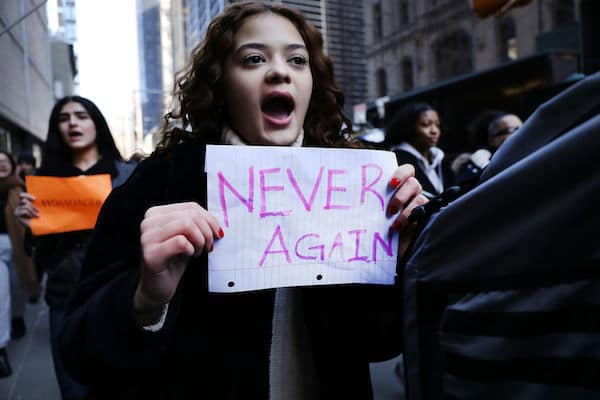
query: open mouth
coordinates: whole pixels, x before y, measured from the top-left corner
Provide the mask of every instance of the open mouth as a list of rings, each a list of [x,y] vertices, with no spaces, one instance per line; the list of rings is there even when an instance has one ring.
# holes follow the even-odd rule
[[[295,105],[293,98],[289,93],[281,92],[272,92],[265,97],[261,105],[261,109],[266,118],[271,122],[275,124],[284,124],[288,123],[291,117],[291,113],[293,112]]]
[[[70,131],[68,134],[69,138],[78,138],[83,136],[83,133],[78,131]]]

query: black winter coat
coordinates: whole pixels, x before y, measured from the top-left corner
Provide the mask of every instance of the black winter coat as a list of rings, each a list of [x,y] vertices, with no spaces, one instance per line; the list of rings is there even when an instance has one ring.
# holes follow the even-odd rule
[[[520,129],[503,144],[484,171],[479,185],[436,214],[417,238],[413,254],[404,267],[404,358],[407,384],[406,395],[408,400],[478,399],[577,400],[600,399],[600,226],[600,159],[597,154],[600,144],[600,73],[595,73],[539,107]]]
[[[89,247],[79,288],[70,305],[60,340],[60,347],[67,369],[91,387],[97,399],[171,399],[175,398],[236,399],[268,399],[268,369],[274,290],[230,294],[208,293],[206,253],[191,261],[170,304],[165,324],[159,332],[148,332],[139,327],[134,319],[133,298],[138,280],[140,259],[139,226],[145,212],[150,206],[183,201],[197,201],[206,208],[206,178],[204,171],[205,145],[191,140],[158,152],[140,164],[127,183],[113,191],[103,206],[95,232]],[[372,399],[368,361],[391,357],[400,352],[400,294],[397,287],[371,286],[308,287],[302,290],[305,319],[313,351],[320,398]],[[379,331],[390,335],[391,339],[378,336]]]
[[[420,183],[422,185],[423,191],[427,192],[433,195],[439,194],[423,170],[420,166],[420,161],[414,155],[407,151],[399,149],[394,151],[399,166],[400,165],[408,163],[415,167],[415,177]],[[440,167],[444,190],[453,185],[455,180],[455,177],[453,172],[445,159],[441,163]]]

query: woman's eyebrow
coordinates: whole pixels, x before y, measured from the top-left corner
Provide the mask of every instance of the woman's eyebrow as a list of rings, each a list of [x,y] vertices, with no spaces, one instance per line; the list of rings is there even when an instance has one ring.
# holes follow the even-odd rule
[[[88,113],[87,111],[79,110],[75,111],[69,112],[62,112],[57,115],[60,117],[64,117],[68,116],[72,114],[77,115],[87,115]]]
[[[234,53],[236,54],[246,49],[253,49],[264,50],[270,47],[262,43],[247,43],[240,46],[236,49]],[[290,44],[286,46],[285,45],[286,50],[294,50],[299,49],[308,50],[305,48],[307,47],[302,44]]]

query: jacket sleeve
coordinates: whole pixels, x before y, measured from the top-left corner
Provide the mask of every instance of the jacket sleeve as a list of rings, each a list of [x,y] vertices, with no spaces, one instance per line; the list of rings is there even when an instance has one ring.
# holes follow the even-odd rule
[[[133,297],[138,280],[140,258],[139,225],[147,208],[165,202],[163,194],[169,171],[169,162],[161,155],[150,158],[140,165],[126,183],[112,191],[102,208],[87,251],[78,287],[69,304],[59,339],[59,349],[66,368],[77,378],[88,384],[101,377],[117,379],[141,373],[163,355],[169,334],[169,327],[155,333],[143,330],[136,322],[133,309]],[[170,305],[169,314],[177,314],[177,296]]]

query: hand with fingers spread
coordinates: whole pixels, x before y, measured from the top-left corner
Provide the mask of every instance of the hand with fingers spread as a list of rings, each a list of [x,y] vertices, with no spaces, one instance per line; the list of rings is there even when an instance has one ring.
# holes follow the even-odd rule
[[[39,218],[39,210],[34,204],[35,198],[32,194],[25,192],[20,192],[20,198],[19,205],[15,209],[14,213],[17,218],[21,223],[27,227],[29,227],[31,217],[32,218]]]
[[[140,279],[134,298],[134,308],[139,321],[145,325],[156,321],[160,316],[163,306],[171,300],[174,295],[180,280],[185,270],[190,257],[198,256],[204,252],[212,251],[215,238],[223,238],[223,231],[217,219],[206,210],[194,202],[186,202],[153,207],[147,210],[140,227],[140,239],[142,256],[141,263]]]
[[[409,222],[409,217],[413,209],[430,201],[425,196],[421,194],[422,187],[418,180],[414,177],[415,171],[414,167],[409,164],[403,164],[397,168],[389,182],[389,184],[395,191],[388,205],[387,210],[388,215],[397,215],[390,229],[390,234],[400,232],[399,257],[401,257],[408,247],[416,229],[416,224]]]

